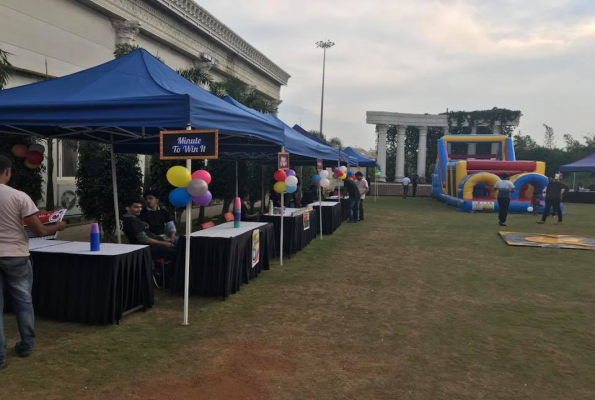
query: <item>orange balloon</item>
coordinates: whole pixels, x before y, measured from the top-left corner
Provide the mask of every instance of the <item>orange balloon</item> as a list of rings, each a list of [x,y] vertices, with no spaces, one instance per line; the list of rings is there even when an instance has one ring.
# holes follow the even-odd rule
[[[11,151],[14,156],[20,158],[25,158],[29,152],[28,148],[24,145],[18,144],[13,146]]]
[[[25,166],[26,166],[30,169],[36,169],[41,165],[39,164],[35,165],[30,163],[27,161],[25,161]]]

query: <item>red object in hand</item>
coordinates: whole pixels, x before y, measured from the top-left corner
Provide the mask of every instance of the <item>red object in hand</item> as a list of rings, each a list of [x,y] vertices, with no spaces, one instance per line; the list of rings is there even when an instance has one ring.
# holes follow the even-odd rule
[[[287,176],[285,172],[282,170],[277,170],[274,174],[274,179],[279,182],[284,182]]]
[[[33,165],[38,165],[42,163],[44,157],[42,153],[38,151],[29,151],[26,157],[26,161]]]

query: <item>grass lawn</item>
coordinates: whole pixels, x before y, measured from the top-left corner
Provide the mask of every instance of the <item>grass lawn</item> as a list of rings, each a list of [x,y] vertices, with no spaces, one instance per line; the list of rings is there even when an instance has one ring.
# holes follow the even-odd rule
[[[157,292],[155,309],[126,317],[122,325],[101,327],[37,320],[38,344],[30,359],[17,359],[9,349],[8,369],[0,372],[0,399],[277,399],[595,399],[595,251],[507,247],[498,236],[497,215],[460,213],[434,200],[382,198],[377,202],[366,200],[366,222],[355,225],[343,224],[335,234],[316,241],[280,267],[276,264],[229,299],[191,298],[189,327],[181,326],[183,300],[175,295]],[[537,225],[532,215],[510,215],[510,231],[580,234],[595,236],[595,206],[567,204],[570,213],[563,226]],[[10,347],[18,338],[13,315],[6,316],[5,323]]]

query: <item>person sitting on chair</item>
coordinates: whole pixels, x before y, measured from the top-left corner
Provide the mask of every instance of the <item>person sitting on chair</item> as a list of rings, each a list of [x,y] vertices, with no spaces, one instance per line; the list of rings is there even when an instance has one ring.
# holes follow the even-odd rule
[[[139,217],[143,221],[148,224],[148,230],[154,235],[164,238],[168,237],[170,241],[177,244],[176,230],[176,226],[170,213],[166,209],[159,206],[159,199],[158,194],[154,191],[150,190],[145,193],[144,197],[146,206],[142,210]],[[164,235],[164,226],[168,232],[168,236]]]
[[[130,244],[150,245],[154,258],[162,258],[168,261],[174,261],[176,254],[175,245],[171,242],[161,237],[150,232],[143,221],[139,218],[143,205],[142,199],[133,199],[125,202],[125,208],[127,213],[123,215],[123,230]]]
[[[241,197],[242,201],[241,206],[241,221],[258,221],[260,216],[258,212],[254,213],[250,213],[247,204],[251,203],[250,202],[250,198],[249,191],[246,187],[242,189]]]

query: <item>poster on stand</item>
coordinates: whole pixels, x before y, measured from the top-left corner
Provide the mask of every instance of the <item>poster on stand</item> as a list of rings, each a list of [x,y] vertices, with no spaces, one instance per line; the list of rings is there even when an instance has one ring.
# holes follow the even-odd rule
[[[253,231],[252,238],[252,268],[253,268],[258,264],[259,260],[260,253],[259,242],[259,230],[257,229]]]
[[[310,214],[311,213],[307,212],[303,214],[303,220],[304,230],[306,230],[310,229]]]

